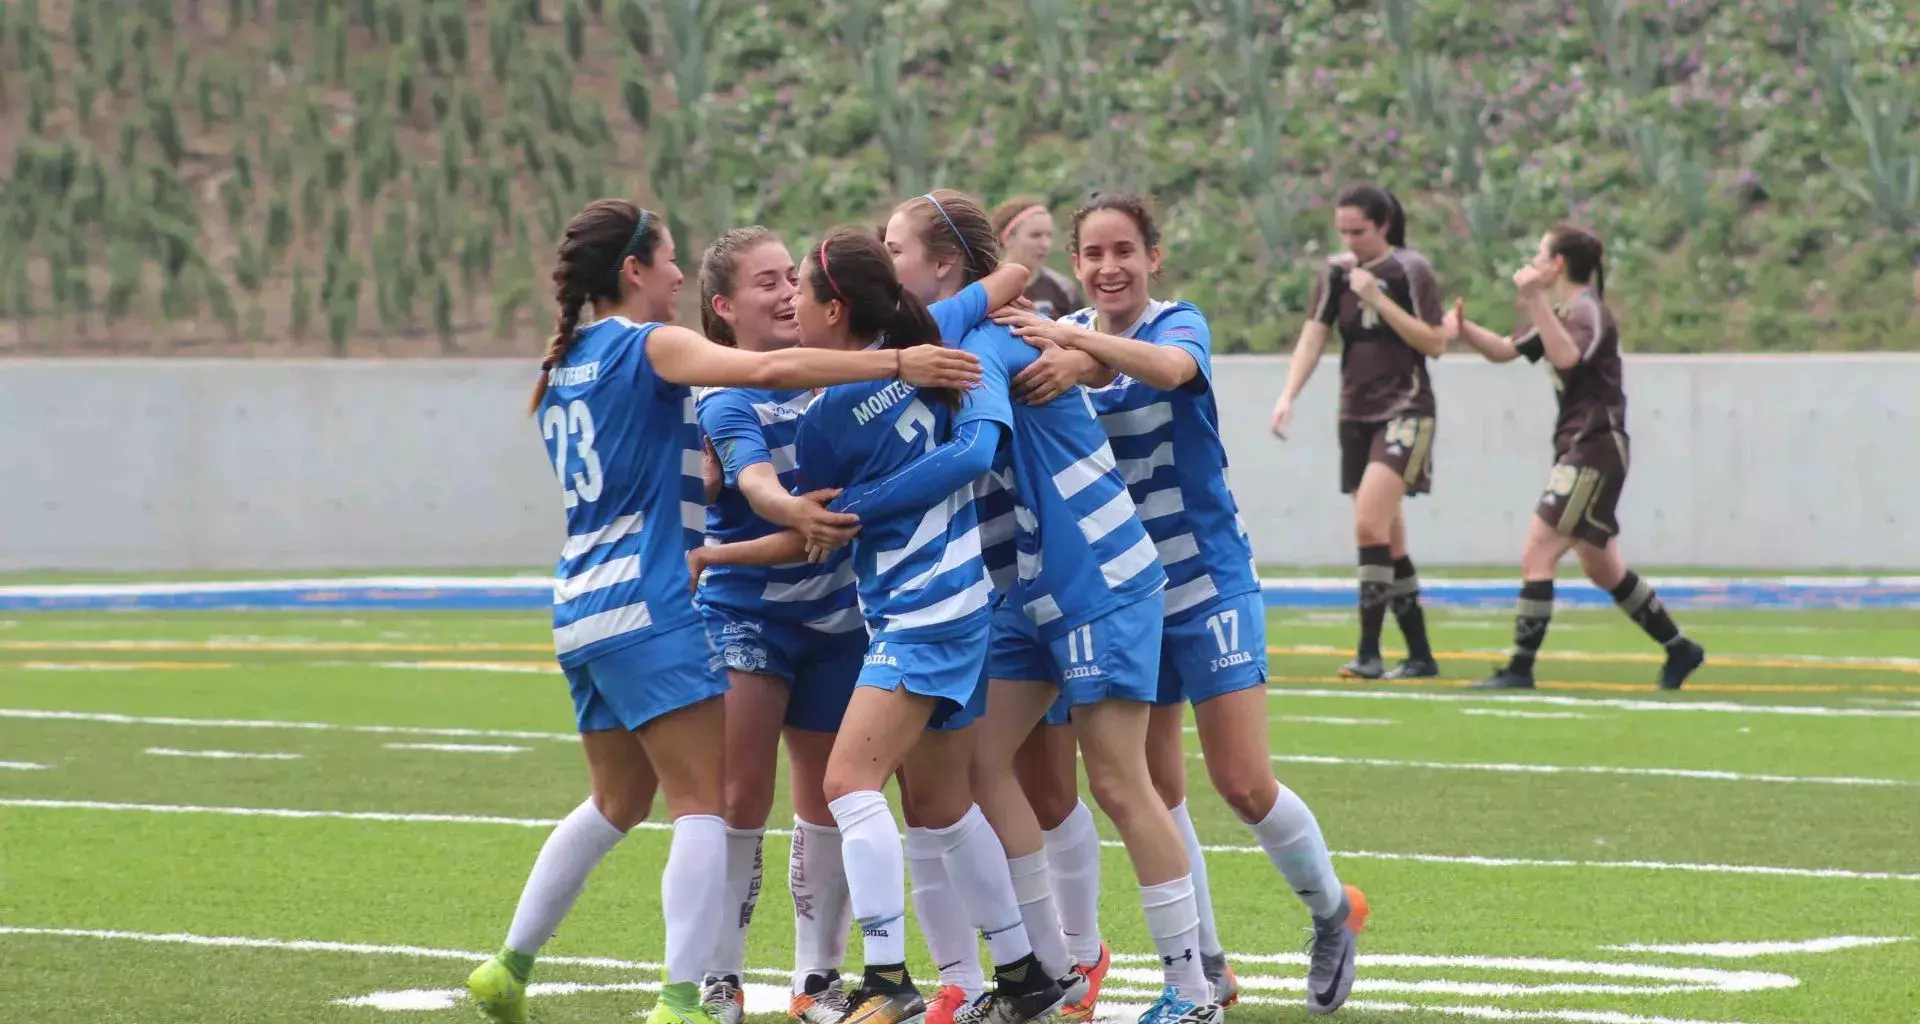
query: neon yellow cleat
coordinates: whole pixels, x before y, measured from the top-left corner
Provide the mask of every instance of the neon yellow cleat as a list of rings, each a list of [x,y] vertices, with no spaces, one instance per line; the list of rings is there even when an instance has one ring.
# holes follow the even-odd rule
[[[647,1018],[647,1024],[721,1024],[701,1002],[700,986],[690,982],[666,984],[661,988],[659,998]]]
[[[496,1024],[528,1024],[529,1018],[526,1003],[525,984],[516,977],[500,957],[496,956],[477,967],[470,975],[467,985],[469,992],[486,1018]]]

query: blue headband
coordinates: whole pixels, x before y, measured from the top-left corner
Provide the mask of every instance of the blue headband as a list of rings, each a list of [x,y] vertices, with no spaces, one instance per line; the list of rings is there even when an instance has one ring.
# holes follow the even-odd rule
[[[970,269],[974,266],[974,258],[964,236],[935,196],[930,192],[923,195],[924,198],[931,202],[946,221],[965,252],[967,257],[967,264]]]
[[[611,272],[616,292],[619,276],[627,257],[635,254],[635,248],[639,243],[649,222],[650,212],[642,207],[639,211],[636,227],[614,262]]]

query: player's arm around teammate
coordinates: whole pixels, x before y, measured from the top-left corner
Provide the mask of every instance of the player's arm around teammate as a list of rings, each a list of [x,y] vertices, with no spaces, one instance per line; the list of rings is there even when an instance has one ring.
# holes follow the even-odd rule
[[[1074,268],[1094,305],[1057,324],[1030,319],[1018,331],[1088,353],[1123,376],[1094,397],[1116,461],[1169,578],[1159,670],[1159,691],[1148,740],[1155,785],[1168,805],[1185,808],[1179,704],[1193,703],[1205,763],[1216,790],[1250,828],[1314,919],[1315,937],[1308,982],[1308,1009],[1328,1013],[1342,1004],[1351,985],[1356,935],[1366,919],[1366,905],[1358,890],[1340,885],[1317,824],[1306,804],[1273,776],[1268,739],[1264,605],[1252,567],[1251,548],[1225,480],[1227,467],[1211,382],[1210,329],[1204,316],[1190,304],[1155,301],[1148,291],[1163,261],[1156,224],[1144,200],[1124,194],[1100,194],[1076,215],[1073,236]],[[1215,928],[1203,917],[1200,949],[1223,967],[1225,958]],[[1189,862],[1200,865],[1197,837],[1189,837]]]
[[[560,311],[532,396],[531,409],[551,451],[569,527],[555,575],[554,643],[574,700],[593,793],[550,836],[524,889],[504,950],[469,977],[469,989],[491,1017],[508,1023],[525,1020],[525,985],[534,957],[564,917],[594,866],[648,811],[657,784],[675,824],[663,876],[666,980],[654,1019],[660,1023],[711,1018],[698,1002],[698,984],[715,950],[724,916],[724,876],[708,869],[725,857],[723,678],[714,664],[685,585],[684,553],[704,525],[699,435],[688,384],[803,387],[904,375],[926,383],[965,387],[977,378],[976,360],[960,352],[744,353],[713,344],[694,332],[667,325],[682,276],[674,261],[674,241],[661,218],[622,200],[591,203],[567,224],[552,276]],[[581,324],[589,305],[596,320]]]
[[[1338,326],[1342,339],[1339,435],[1342,491],[1353,496],[1357,552],[1359,638],[1355,657],[1341,672],[1354,678],[1420,678],[1438,675],[1419,602],[1417,572],[1409,553],[1403,511],[1404,499],[1430,489],[1436,406],[1425,362],[1444,353],[1439,292],[1433,269],[1424,256],[1405,247],[1405,213],[1392,194],[1369,184],[1346,189],[1336,202],[1335,223],[1349,250],[1330,260],[1316,280],[1310,318],[1295,347],[1288,381],[1272,412],[1272,432],[1284,439],[1290,431],[1294,402],[1317,366],[1331,327]],[[1408,659],[1391,671],[1384,668],[1379,649],[1381,626],[1390,607],[1408,644]]]
[[[1555,570],[1560,559],[1572,549],[1591,582],[1610,593],[1619,608],[1667,652],[1657,684],[1675,690],[1705,661],[1705,649],[1679,631],[1651,586],[1626,566],[1620,552],[1617,507],[1630,461],[1625,422],[1626,400],[1619,331],[1604,301],[1604,249],[1599,237],[1572,225],[1558,224],[1543,235],[1533,261],[1513,275],[1524,326],[1514,337],[1503,337],[1466,319],[1463,305],[1457,301],[1442,327],[1497,363],[1521,357],[1549,362],[1560,401],[1553,441],[1556,459],[1547,488],[1539,500],[1522,549],[1522,584],[1516,613],[1515,646],[1508,663],[1475,687],[1502,690],[1534,688],[1534,664],[1553,613]]]

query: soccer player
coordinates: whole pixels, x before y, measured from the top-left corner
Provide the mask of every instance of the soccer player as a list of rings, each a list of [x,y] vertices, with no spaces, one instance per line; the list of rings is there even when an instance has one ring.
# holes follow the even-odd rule
[[[1050,318],[1057,318],[1081,307],[1082,301],[1077,283],[1045,265],[1053,243],[1054,223],[1051,214],[1042,200],[1032,197],[1017,197],[1003,202],[992,211],[990,222],[993,234],[1008,261],[1028,268],[1029,277],[1023,295],[1034,304],[1034,313]]]
[[[1119,375],[1093,396],[1117,463],[1169,577],[1160,660],[1158,703],[1149,730],[1149,756],[1156,787],[1179,819],[1184,817],[1185,790],[1180,701],[1193,703],[1204,760],[1216,790],[1248,826],[1314,920],[1306,1005],[1313,1013],[1330,1013],[1344,1003],[1352,982],[1356,939],[1369,914],[1363,893],[1338,881],[1319,827],[1307,805],[1273,776],[1267,732],[1265,616],[1250,546],[1225,478],[1227,466],[1211,384],[1210,331],[1204,315],[1189,303],[1155,301],[1148,292],[1163,263],[1157,226],[1144,199],[1127,193],[1100,193],[1075,214],[1071,235],[1074,270],[1094,305],[1055,323],[1029,320],[1017,329],[1026,338],[1080,352]],[[1203,909],[1201,949],[1218,968],[1223,1003],[1234,986],[1209,911]],[[1200,864],[1197,838],[1188,838],[1190,863]]]
[[[852,913],[841,861],[841,838],[821,788],[828,757],[866,648],[865,626],[855,603],[852,565],[842,552],[822,565],[803,561],[787,566],[718,566],[701,577],[696,598],[711,642],[727,670],[726,714],[728,763],[726,782],[728,929],[702,990],[702,1002],[724,1024],[739,1024],[744,1008],[742,983],[747,930],[762,885],[761,846],[774,795],[777,751],[785,735],[794,823],[788,874],[794,897],[795,961],[789,1017],[800,1024],[838,1024],[848,1009],[839,974]],[[835,546],[848,541],[859,520],[794,494],[794,436],[813,391],[802,389],[711,388],[697,395],[699,422],[723,470],[723,488],[707,510],[707,536],[716,543],[750,539],[790,527]],[[726,231],[704,253],[699,270],[703,330],[715,342],[754,352],[791,348],[799,339],[794,303],[798,272],[784,243],[765,227]]]
[[[1676,690],[1705,660],[1705,650],[1679,630],[1652,587],[1625,565],[1620,550],[1616,510],[1630,464],[1620,340],[1615,320],[1604,301],[1604,244],[1595,234],[1568,224],[1556,224],[1542,237],[1533,261],[1514,274],[1522,320],[1514,335],[1503,337],[1466,319],[1459,300],[1442,322],[1447,339],[1460,338],[1494,362],[1547,360],[1560,404],[1553,439],[1556,460],[1522,547],[1522,582],[1516,616],[1514,649],[1507,664],[1474,687],[1497,690],[1534,689],[1534,665],[1553,612],[1555,568],[1571,549],[1591,582],[1610,593],[1619,608],[1667,651],[1657,685]]]
[[[1043,831],[1015,776],[1015,754],[1059,697],[1075,716],[1095,796],[1114,821],[1134,862],[1150,933],[1162,958],[1170,1005],[1184,1005],[1200,1020],[1212,997],[1197,954],[1198,913],[1182,840],[1152,784],[1145,753],[1150,706],[1158,691],[1159,648],[1166,578],[1084,390],[1076,388],[1047,403],[1013,405],[1008,382],[1039,356],[1000,324],[967,322],[986,307],[970,283],[998,263],[996,239],[986,215],[963,193],[939,189],[901,204],[889,221],[886,243],[905,287],[923,299],[959,298],[934,308],[954,311],[942,332],[982,358],[984,384],[969,395],[961,418],[990,418],[1010,433],[991,471],[1011,501],[1013,578],[996,605],[991,634],[988,703],[975,748],[974,791],[1005,848],[1026,930],[1042,966],[1078,988],[1062,1016],[1090,1020],[1111,955],[1096,939],[1085,952],[1070,952],[1055,913]],[[1035,314],[1019,314],[1015,322],[1046,322]]]
[[[662,880],[666,983],[649,1019],[654,1024],[713,1024],[697,990],[724,926],[724,874],[711,869],[725,858],[723,677],[689,595],[684,556],[705,525],[699,437],[689,385],[797,388],[894,377],[934,386],[963,387],[978,379],[977,360],[964,353],[931,349],[912,351],[747,353],[715,345],[691,330],[667,325],[682,276],[674,261],[674,241],[661,217],[619,199],[592,202],[567,224],[552,276],[560,309],[530,406],[552,455],[568,526],[554,585],[554,645],[573,696],[593,794],[555,827],[534,864],[501,952],[471,973],[468,989],[490,1019],[508,1024],[526,1021],[525,985],[535,957],[575,901],[593,867],[649,812],[656,787],[663,792],[674,827]],[[590,303],[594,320],[580,323]]]
[[[995,985],[978,1012],[985,1024],[1022,1024],[1051,1015],[1064,993],[1033,956],[1000,844],[973,799],[967,776],[972,735],[965,729],[979,713],[992,588],[983,565],[972,481],[989,468],[1006,432],[997,421],[961,417],[960,391],[900,385],[830,388],[808,406],[796,442],[799,478],[805,486],[849,489],[828,507],[861,516],[860,531],[851,544],[860,601],[870,630],[871,644],[828,763],[825,788],[843,839],[843,853],[855,914],[862,926],[866,967],[850,1019],[867,1024],[896,1024],[923,1016],[927,1009],[905,966],[903,848],[881,787],[902,766],[915,818],[936,837],[955,892],[987,943],[996,968]],[[921,299],[903,289],[884,246],[866,231],[837,230],[804,261],[796,311],[804,344],[821,348],[888,351],[940,348],[941,330]],[[808,554],[808,538],[795,530],[691,553],[691,564],[788,563]],[[940,455],[904,475],[901,469],[927,452]],[[866,508],[900,508],[900,512],[868,514]]]
[[[1294,401],[1316,369],[1331,327],[1337,324],[1343,342],[1338,425],[1342,492],[1353,496],[1358,557],[1358,604],[1360,635],[1355,657],[1340,673],[1351,678],[1425,678],[1438,676],[1420,604],[1417,571],[1408,551],[1402,499],[1430,490],[1436,405],[1425,362],[1445,352],[1439,326],[1443,312],[1433,269],[1425,257],[1405,246],[1405,213],[1393,194],[1371,185],[1355,185],[1338,197],[1334,221],[1349,250],[1331,259],[1316,278],[1309,319],[1294,348],[1287,385],[1272,411],[1271,430],[1284,440],[1290,428]],[[1386,671],[1379,650],[1381,626],[1390,606],[1406,640],[1409,656],[1397,667]]]

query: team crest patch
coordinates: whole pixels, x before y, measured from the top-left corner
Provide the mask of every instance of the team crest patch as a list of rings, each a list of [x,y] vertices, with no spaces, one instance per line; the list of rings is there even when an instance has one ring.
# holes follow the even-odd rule
[[[764,672],[768,665],[766,650],[757,644],[733,642],[725,645],[723,652],[723,660],[729,669],[744,672]]]

